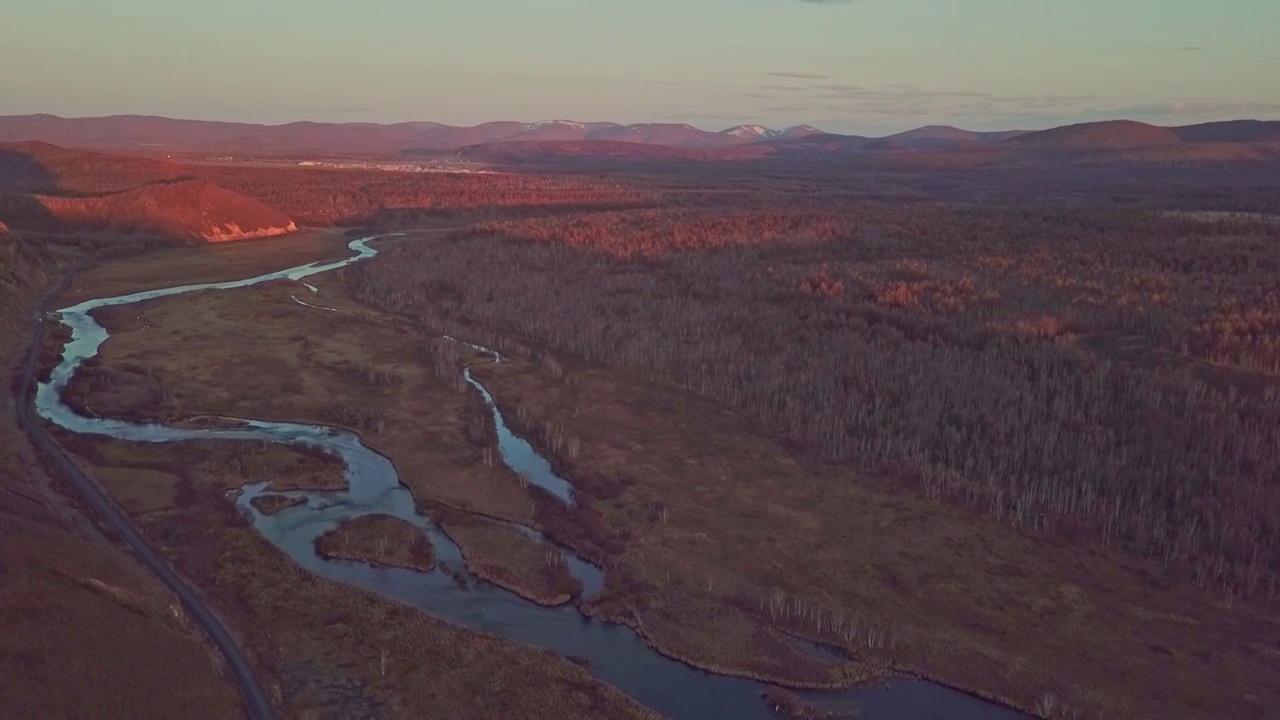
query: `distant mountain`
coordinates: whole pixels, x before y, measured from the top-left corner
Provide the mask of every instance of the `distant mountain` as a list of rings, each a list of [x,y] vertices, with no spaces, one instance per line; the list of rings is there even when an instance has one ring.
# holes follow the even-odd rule
[[[481,144],[458,150],[456,156],[475,161],[510,164],[519,164],[549,161],[606,159],[617,160],[725,160],[764,157],[772,153],[770,149],[761,144],[698,148],[604,140],[564,140],[542,141],[516,140],[505,142]]]
[[[1027,149],[1054,150],[1107,150],[1179,146],[1183,141],[1173,129],[1127,120],[1116,120],[1070,125],[1016,136],[1003,141],[1005,144]]]
[[[1234,120],[1171,128],[1182,141],[1192,143],[1213,142],[1236,143],[1266,143],[1271,144],[1280,143],[1280,121]]]
[[[706,147],[724,144],[727,139],[715,133],[708,132],[687,124],[655,123],[645,123],[597,129],[590,134],[590,139],[606,141],[639,143],[680,147]]]
[[[785,129],[781,132],[780,137],[786,139],[801,138],[816,135],[820,135],[825,134],[824,131],[809,125],[796,125]]]
[[[1025,133],[1020,131],[976,132],[949,126],[926,126],[886,137],[881,139],[889,147],[894,147],[917,150],[952,149],[962,147],[968,147],[999,142]]]
[[[856,152],[865,148],[872,140],[863,136],[830,134],[819,131],[811,133],[804,133],[788,136],[784,133],[782,137],[753,144],[772,148],[780,154],[820,154]]]
[[[149,154],[193,153],[270,156],[339,155],[436,157],[457,154],[473,159],[503,157],[525,162],[534,157],[583,157],[595,152],[616,158],[674,158],[731,159],[771,156],[790,157],[848,153],[874,154],[883,162],[911,163],[915,166],[962,167],[1004,162],[1007,155],[1022,154],[1019,162],[1062,161],[1092,153],[1114,153],[1110,157],[1070,160],[1074,162],[1272,162],[1280,150],[1280,122],[1241,120],[1170,128],[1123,120],[1076,124],[1035,132],[976,132],[949,126],[927,126],[876,139],[827,133],[806,124],[779,130],[749,123],[714,132],[678,123],[623,124],[556,119],[533,122],[497,121],[464,128],[431,122],[389,124],[301,122],[275,126],[180,120],[143,116],[68,119],[47,115],[0,117],[0,142],[9,139],[44,141],[71,147],[139,151]],[[171,179],[174,175],[156,167],[121,165],[116,174]],[[67,178],[76,174],[75,163],[64,163],[58,174],[58,186],[68,190]],[[620,144],[700,151],[681,153],[622,148]],[[6,173],[22,172],[0,153],[0,184]],[[100,192],[90,178],[82,178],[77,191]],[[475,148],[493,143],[507,146],[487,153]],[[953,156],[928,159],[913,157],[923,153]],[[543,149],[528,143],[552,143]],[[46,172],[57,163],[44,163]]]
[[[807,125],[779,131],[749,124],[718,132],[705,131],[687,124],[659,123],[623,125],[615,123],[549,120],[532,123],[497,121],[469,127],[459,127],[427,122],[393,124],[296,122],[283,125],[268,125],[180,120],[148,116],[119,116],[68,119],[50,115],[0,116],[0,142],[41,141],[66,147],[114,150],[126,149],[161,152],[217,152],[271,154],[306,153],[397,153],[409,150],[454,150],[480,144],[516,141],[559,141],[594,140],[690,147],[711,147],[801,136],[821,132]]]
[[[757,125],[741,125],[721,131],[721,134],[742,142],[751,142],[759,140],[767,140],[777,138],[780,133],[763,126]]]

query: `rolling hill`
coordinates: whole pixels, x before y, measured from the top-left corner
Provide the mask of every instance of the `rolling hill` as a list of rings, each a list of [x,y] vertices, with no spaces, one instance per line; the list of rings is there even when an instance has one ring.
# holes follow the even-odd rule
[[[1016,136],[1002,141],[1006,145],[1027,149],[1050,150],[1103,150],[1177,146],[1184,142],[1173,129],[1127,120],[1115,120],[1071,125]]]
[[[284,214],[253,199],[202,180],[182,180],[152,184],[119,192],[73,197],[32,194],[0,196],[0,212],[15,228],[58,233],[98,233],[159,238],[190,243],[227,241],[280,235],[295,231],[297,225]]]
[[[531,123],[498,121],[467,127],[428,122],[388,124],[299,122],[277,125],[181,120],[149,116],[114,116],[91,118],[63,118],[51,115],[0,116],[0,142],[39,141],[67,147],[118,151],[124,149],[155,153],[178,152],[224,152],[265,154],[314,153],[396,153],[404,151],[450,151],[481,144],[517,141],[573,141],[592,140],[686,147],[713,147],[803,136],[822,132],[808,125],[776,130],[754,125],[743,125],[716,132],[676,123],[645,123],[625,125],[608,122],[581,122],[570,120],[551,120]]]
[[[950,149],[960,147],[971,147],[984,144],[991,144],[1024,134],[1022,131],[977,132],[965,130],[951,126],[940,126],[936,125],[917,128],[880,139],[888,146],[916,150],[929,150]]]
[[[176,164],[144,157],[110,154],[64,148],[44,142],[30,141],[7,144],[0,143],[0,192],[93,193],[116,191],[164,180],[171,180],[183,177],[185,171]]]
[[[646,160],[650,161],[671,160],[735,160],[765,157],[773,153],[772,149],[763,145],[748,145],[698,148],[604,140],[575,140],[533,141],[525,140],[476,145],[456,151],[457,156],[470,160],[490,163],[519,164],[576,159]]]
[[[181,166],[156,154],[172,152],[261,157],[337,156],[462,159],[489,163],[585,162],[592,159],[668,161],[739,160],[769,157],[798,159],[849,158],[886,167],[949,168],[1081,164],[1093,166],[1273,163],[1280,161],[1280,122],[1241,120],[1172,127],[1122,120],[1084,123],[1037,131],[973,131],[936,124],[880,138],[827,133],[806,124],[777,131],[760,125],[742,125],[715,132],[680,123],[618,123],[553,120],[531,123],[499,121],[464,127],[428,122],[390,124],[301,122],[275,126],[179,120],[139,116],[70,119],[35,115],[0,117],[0,138],[24,138],[23,143],[0,144],[0,187],[57,195],[114,192],[155,182],[188,178],[195,166]],[[84,152],[48,145],[50,140],[78,147],[130,148],[132,157],[109,155],[86,161]]]
[[[51,233],[107,233],[188,242],[213,242],[280,235],[297,229],[290,217],[252,198],[190,176],[189,170],[172,163],[147,158],[68,149],[41,142],[0,144],[0,216],[12,229]]]
[[[537,122],[495,121],[467,127],[428,122],[386,124],[299,122],[277,125],[180,120],[148,116],[115,116],[92,118],[62,118],[50,115],[0,116],[0,141],[40,141],[73,148],[90,148],[155,154],[182,152],[269,155],[328,154],[441,156],[457,153],[465,157],[486,157],[473,148],[489,144],[555,142],[537,155],[581,155],[594,148],[611,156],[686,157],[679,153],[620,150],[609,142],[701,150],[754,145],[766,145],[770,150],[686,155],[691,158],[901,151],[943,152],[993,148],[1011,151],[1063,153],[1179,147],[1184,144],[1280,145],[1280,121],[1237,120],[1169,128],[1127,120],[1084,123],[1033,132],[1009,131],[977,132],[949,126],[927,126],[877,139],[832,134],[804,124],[777,131],[761,125],[740,125],[716,132],[681,123],[640,123],[584,122],[562,119]],[[1237,148],[1178,153],[1195,157],[1228,159],[1252,155]],[[137,165],[128,171],[154,179],[176,177],[175,171]],[[491,157],[514,157],[534,154],[528,145],[495,151]],[[0,180],[13,170],[0,155]],[[82,183],[86,191],[95,189],[91,183]],[[604,143],[572,146],[562,143]]]
[[[1280,144],[1280,121],[1234,120],[1171,128],[1182,141],[1190,143],[1213,142],[1226,143],[1249,143]]]

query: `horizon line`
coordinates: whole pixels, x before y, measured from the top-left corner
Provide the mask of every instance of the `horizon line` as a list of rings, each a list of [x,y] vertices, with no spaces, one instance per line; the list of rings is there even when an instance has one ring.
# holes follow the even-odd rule
[[[362,121],[342,121],[303,119],[274,123],[239,120],[227,120],[140,113],[116,113],[101,115],[78,115],[68,116],[45,112],[0,114],[0,121],[17,119],[46,117],[66,121],[85,121],[134,118],[196,123],[208,123],[273,128],[304,124],[331,126],[355,126],[388,127],[419,124],[424,125],[431,124],[449,128],[464,129],[499,123],[509,123],[531,126],[543,123],[561,122],[588,125],[614,125],[622,128],[644,126],[688,127],[705,133],[720,134],[743,127],[761,127],[775,132],[804,127],[813,128],[823,134],[847,137],[863,137],[871,139],[880,139],[931,128],[953,129],[974,133],[1029,133],[1065,127],[1120,122],[1126,122],[1162,128],[1177,128],[1225,122],[1280,122],[1280,117],[1269,119],[1257,117],[1231,117],[1174,125],[1163,125],[1122,116],[1109,117],[1104,119],[1054,124],[1038,127],[1012,127],[989,130],[970,130],[961,126],[947,123],[928,123],[885,135],[871,135],[823,130],[819,125],[804,122],[775,127],[758,122],[746,122],[728,126],[718,130],[683,121],[623,122],[604,120],[587,121],[561,117],[531,121],[504,119],[489,120],[469,125],[458,125],[430,120]]]

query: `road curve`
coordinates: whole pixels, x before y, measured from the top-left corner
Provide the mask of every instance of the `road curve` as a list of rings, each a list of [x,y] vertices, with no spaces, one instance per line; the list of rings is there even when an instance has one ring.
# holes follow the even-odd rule
[[[59,285],[43,299],[35,326],[17,393],[15,405],[18,423],[34,443],[63,474],[77,492],[120,536],[139,560],[177,596],[188,614],[204,631],[223,656],[243,697],[248,715],[255,720],[275,720],[275,712],[247,657],[223,624],[192,589],[147,542],[122,513],[113,505],[89,476],[75,464],[61,447],[30,414],[34,376],[46,328],[46,318],[53,300],[68,288],[74,274],[74,270],[65,275]]]

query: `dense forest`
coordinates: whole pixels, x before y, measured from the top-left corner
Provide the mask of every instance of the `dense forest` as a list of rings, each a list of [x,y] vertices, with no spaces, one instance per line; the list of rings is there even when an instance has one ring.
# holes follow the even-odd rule
[[[1280,553],[1280,221],[1244,213],[1167,212],[1107,202],[997,206],[852,199],[833,206],[803,194],[744,194],[715,206],[674,202],[666,209],[619,209],[487,222],[438,241],[400,244],[344,275],[358,298],[382,308],[408,313],[452,334],[492,333],[646,373],[732,405],[817,457],[888,475],[1033,531],[1118,545],[1159,561],[1214,593],[1271,601],[1276,596]]]

